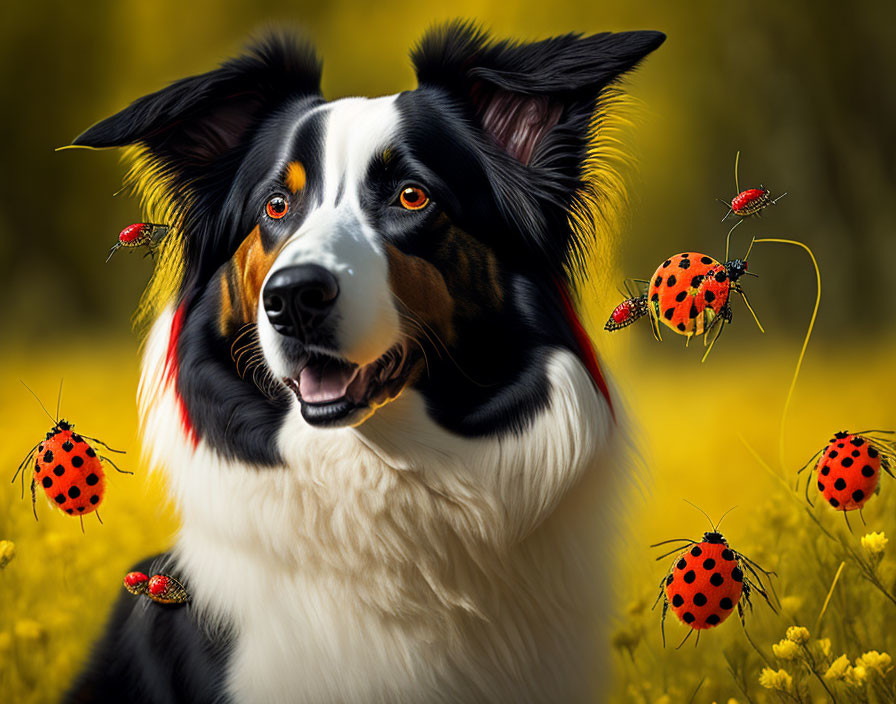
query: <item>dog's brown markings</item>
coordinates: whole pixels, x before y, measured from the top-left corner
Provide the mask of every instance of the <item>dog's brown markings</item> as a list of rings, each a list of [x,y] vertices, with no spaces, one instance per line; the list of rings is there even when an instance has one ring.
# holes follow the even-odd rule
[[[389,266],[390,287],[404,313],[414,322],[425,325],[446,344],[451,342],[454,336],[453,323],[454,303],[441,273],[433,264],[422,258],[406,254],[392,245],[387,245],[386,249]]]
[[[454,301],[456,312],[459,317],[474,318],[480,316],[483,311],[498,311],[503,307],[504,295],[497,257],[489,247],[451,223],[446,223],[442,235],[442,242],[436,253],[436,265],[443,274]]]
[[[275,260],[280,248],[276,246],[266,252],[261,236],[260,229],[257,225],[237,249],[221,277],[221,298],[219,323],[222,334],[227,336],[242,325],[256,321],[258,302],[262,285],[267,274]]]
[[[306,172],[304,167],[299,161],[292,161],[288,163],[285,172],[284,181],[286,185],[293,194],[297,194],[304,189],[306,182]]]

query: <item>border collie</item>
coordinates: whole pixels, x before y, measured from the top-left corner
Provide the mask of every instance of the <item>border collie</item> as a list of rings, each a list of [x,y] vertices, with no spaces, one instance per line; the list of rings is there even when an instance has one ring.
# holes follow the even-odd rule
[[[622,76],[664,41],[664,34],[647,31],[562,36],[532,43],[495,42],[471,24],[455,23],[428,32],[411,54],[419,87],[388,97],[324,100],[320,91],[321,64],[310,47],[285,36],[270,36],[216,70],[176,82],[86,130],[73,144],[93,148],[132,147],[133,174],[147,209],[171,227],[149,297],[154,319],[145,346],[139,397],[145,448],[153,464],[163,468],[182,522],[173,550],[137,566],[146,573],[167,572],[186,584],[192,602],[175,608],[124,594],[92,659],[67,696],[71,702],[573,702],[600,698],[603,660],[599,638],[608,592],[598,518],[612,508],[612,477],[628,471],[610,393],[571,300],[590,242],[584,221],[607,205],[588,165]]]

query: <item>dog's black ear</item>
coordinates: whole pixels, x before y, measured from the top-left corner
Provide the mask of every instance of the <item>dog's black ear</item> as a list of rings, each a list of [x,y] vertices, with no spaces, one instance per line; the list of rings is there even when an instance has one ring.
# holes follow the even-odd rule
[[[141,145],[170,173],[199,171],[231,153],[236,147],[245,148],[253,131],[264,117],[289,100],[320,93],[321,63],[310,46],[285,35],[272,35],[254,45],[247,54],[226,62],[211,72],[182,79],[161,90],[138,99],[122,111],[94,125],[74,140],[73,146],[104,148]]]
[[[574,132],[567,137],[586,139],[589,120],[597,99],[605,88],[634,67],[665,40],[664,33],[653,31],[608,32],[589,36],[570,34],[532,43],[490,42],[488,36],[470,23],[454,22],[429,32],[411,54],[420,85],[439,86],[469,105],[479,124],[506,152],[524,164],[538,165],[551,131]]]

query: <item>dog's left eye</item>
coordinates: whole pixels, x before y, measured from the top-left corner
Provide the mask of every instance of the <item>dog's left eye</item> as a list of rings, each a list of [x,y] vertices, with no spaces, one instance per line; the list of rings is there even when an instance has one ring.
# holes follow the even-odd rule
[[[287,200],[282,195],[275,195],[268,200],[265,207],[265,211],[268,217],[277,220],[282,218],[287,214],[289,207]]]
[[[423,189],[415,186],[408,186],[402,190],[399,196],[399,202],[404,209],[414,211],[424,208],[429,202],[429,197]]]

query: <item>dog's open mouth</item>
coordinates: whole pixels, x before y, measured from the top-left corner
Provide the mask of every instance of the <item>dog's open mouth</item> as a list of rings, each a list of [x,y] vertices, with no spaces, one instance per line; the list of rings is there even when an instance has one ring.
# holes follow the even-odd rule
[[[399,343],[373,362],[361,367],[329,354],[310,353],[295,377],[284,377],[283,382],[296,396],[301,405],[302,416],[310,424],[320,426],[338,424],[360,409],[375,407],[399,395],[408,382],[420,358],[419,352],[403,343]]]

